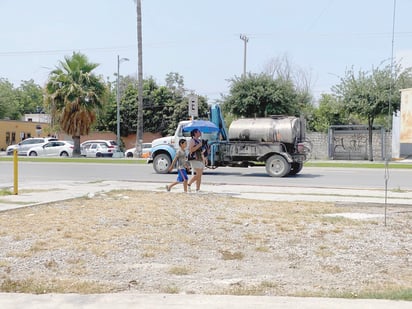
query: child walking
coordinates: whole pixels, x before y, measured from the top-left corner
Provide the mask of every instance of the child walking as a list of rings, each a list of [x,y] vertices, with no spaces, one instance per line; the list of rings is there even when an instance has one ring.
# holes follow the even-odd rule
[[[185,148],[186,150],[187,143],[185,139],[180,139],[179,142],[180,149],[178,150],[174,159],[169,168],[169,172],[173,170],[174,165],[177,163],[177,168],[178,174],[177,181],[174,182],[168,185],[166,185],[166,191],[170,191],[172,187],[180,183],[183,183],[183,186],[184,192],[187,192],[188,184],[188,177],[186,169],[187,164],[186,157]]]

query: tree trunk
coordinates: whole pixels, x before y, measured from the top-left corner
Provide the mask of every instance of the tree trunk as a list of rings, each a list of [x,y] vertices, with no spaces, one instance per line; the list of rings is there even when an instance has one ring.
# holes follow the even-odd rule
[[[74,144],[73,155],[71,156],[75,157],[79,157],[81,156],[80,147],[80,136],[72,136],[72,137]]]
[[[368,157],[369,161],[374,161],[373,156],[373,123],[374,119],[373,118],[369,118],[368,121],[368,135],[369,153]]]

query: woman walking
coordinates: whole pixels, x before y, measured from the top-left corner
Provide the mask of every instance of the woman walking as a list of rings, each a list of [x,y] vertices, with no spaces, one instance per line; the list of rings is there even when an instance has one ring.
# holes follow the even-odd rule
[[[192,129],[191,134],[192,140],[191,138],[189,145],[189,156],[188,156],[191,167],[195,172],[195,175],[189,180],[188,185],[189,191],[192,183],[196,182],[196,192],[200,191],[201,180],[203,172],[204,166],[205,168],[204,162],[204,158],[202,150],[202,142],[200,139],[201,133],[199,129]]]

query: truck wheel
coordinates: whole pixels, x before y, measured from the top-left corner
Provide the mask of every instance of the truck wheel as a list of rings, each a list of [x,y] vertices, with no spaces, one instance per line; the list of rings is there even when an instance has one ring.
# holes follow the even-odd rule
[[[291,165],[291,169],[290,170],[289,175],[294,175],[298,174],[301,171],[303,167],[303,163],[295,162],[294,161]]]
[[[168,173],[168,169],[169,169],[171,163],[171,159],[169,155],[164,153],[163,153],[156,155],[153,160],[153,167],[156,172],[157,173],[164,174]]]
[[[274,155],[270,157],[269,157],[266,162],[266,170],[269,175],[273,177],[281,177],[285,176],[289,174],[291,168],[290,164],[286,161],[286,159],[279,155]]]

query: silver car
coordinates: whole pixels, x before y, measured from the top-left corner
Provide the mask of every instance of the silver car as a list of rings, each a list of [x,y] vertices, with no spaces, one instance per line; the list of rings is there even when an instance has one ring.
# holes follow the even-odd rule
[[[48,137],[44,138],[28,138],[22,141],[15,145],[11,145],[7,147],[6,151],[7,155],[12,155],[15,149],[17,149],[18,153],[18,155],[21,155],[26,156],[29,149],[36,146],[41,146],[46,143],[50,141],[55,141],[59,139],[55,138],[51,138]]]
[[[142,158],[147,158],[150,156],[152,147],[152,143],[143,143],[142,146]],[[134,156],[135,150],[136,152],[136,147],[130,149],[127,149],[125,152],[125,157],[129,158],[133,158]]]
[[[113,155],[113,149],[109,148],[106,143],[90,143],[92,144],[87,144],[84,149],[85,156],[88,157],[112,157]]]
[[[116,142],[117,141],[111,140],[89,140],[82,143],[81,143],[80,147],[81,155],[83,156],[87,156],[86,151],[91,145],[92,144],[97,144],[95,143],[107,145],[108,150],[106,151],[112,155],[104,155],[107,156],[113,156],[113,153],[119,151],[119,147]]]

